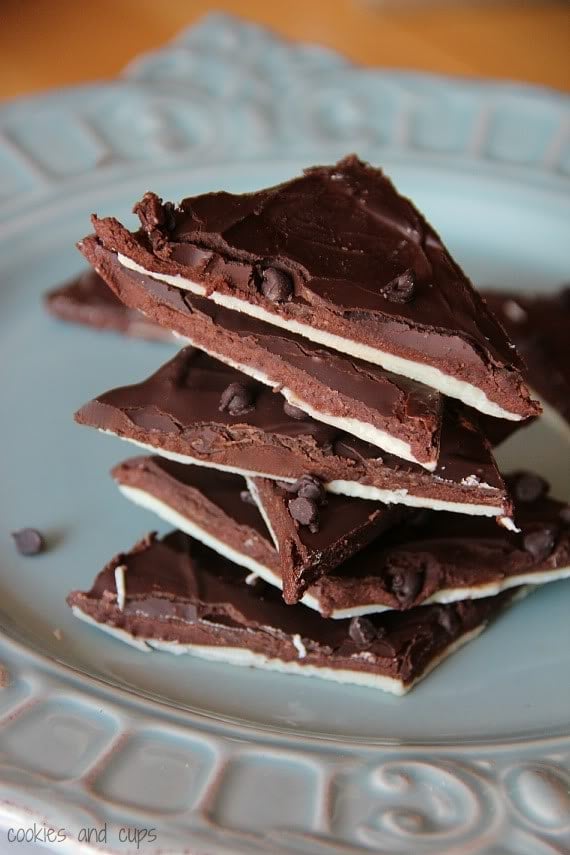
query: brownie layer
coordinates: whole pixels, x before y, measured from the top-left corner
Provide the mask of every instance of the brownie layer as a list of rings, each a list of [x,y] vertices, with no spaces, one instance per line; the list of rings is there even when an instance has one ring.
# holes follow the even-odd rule
[[[309,419],[299,420],[285,412],[283,397],[237,371],[192,348],[186,348],[142,383],[109,391],[84,406],[76,415],[77,421],[112,433],[184,463],[195,463],[249,475],[294,481],[305,474],[315,475],[332,492],[373,500],[494,516],[511,517],[511,505],[487,442],[465,416],[450,409],[444,420],[439,461],[434,473],[390,455],[379,457],[377,448],[328,425]],[[243,407],[234,416],[229,409],[234,402]],[[236,390],[240,393],[226,406],[224,400]]]
[[[395,455],[421,464],[433,471],[438,456],[442,409],[442,397],[434,390],[365,362],[345,356],[264,322],[218,305],[212,301],[125,268],[95,237],[82,241],[82,252],[123,302],[167,329],[172,330],[200,349],[281,392],[288,402],[316,419],[340,428]]]
[[[253,584],[246,583],[245,571],[178,531],[158,540],[151,534],[132,550],[113,559],[98,576],[90,592],[73,591],[66,600],[75,613],[144,649],[163,649],[178,653],[184,652],[241,665],[250,665],[370,686],[402,695],[461,643],[473,637],[514,598],[512,592],[476,601],[416,609],[400,614],[393,612],[366,618],[330,621],[301,605],[285,606],[278,591],[259,579]]]
[[[338,540],[334,516],[325,514],[320,521],[319,536],[329,565],[319,580],[309,586],[300,601],[327,616],[336,618],[490,596],[515,586],[535,585],[570,577],[570,511],[567,505],[548,497],[546,490],[532,493],[526,488],[526,498],[517,498],[515,512],[521,533],[507,532],[489,520],[422,511],[406,515],[406,520],[335,569],[332,547]],[[267,500],[263,510],[266,524],[248,501],[241,476],[173,464],[160,458],[134,458],[114,468],[113,476],[128,497],[281,589],[286,572],[280,559],[300,542],[308,557],[319,558],[317,550],[310,552],[316,540],[304,527],[294,532],[291,525],[287,494],[280,506],[278,500],[280,489],[275,482],[254,481],[267,489],[258,491],[257,500]],[[524,480],[535,476],[509,475],[508,484],[517,493],[525,497]],[[263,542],[263,552],[258,544],[253,566],[250,540],[252,527]],[[217,496],[223,496],[223,525],[216,522],[220,514]],[[282,552],[278,558],[269,527]],[[223,493],[218,485],[218,474],[225,479]],[[203,487],[194,473],[205,473]],[[273,503],[267,503],[268,492],[274,491]],[[286,539],[293,538],[295,546],[289,547]]]
[[[489,291],[484,293],[486,302],[507,330],[511,338],[525,359],[527,367],[526,375],[528,382],[535,392],[548,404],[570,425],[570,285],[553,294],[531,296],[519,294]]]
[[[44,305],[51,314],[63,320],[103,330],[110,330],[134,337],[152,340],[174,342],[176,339],[172,332],[148,319],[134,307],[129,308],[122,303],[95,270],[87,270],[63,285],[47,293],[44,298]]]
[[[135,208],[143,226],[132,234],[113,218],[93,220],[98,239],[128,267],[208,297],[222,305],[290,330],[314,341],[419,381],[488,414],[515,420],[538,413],[540,407],[531,400],[521,374],[521,364],[506,335],[439,238],[411,203],[400,195],[381,172],[350,156],[334,166],[309,169],[300,177],[279,186],[248,194],[211,193],[183,200],[178,209],[149,192]]]

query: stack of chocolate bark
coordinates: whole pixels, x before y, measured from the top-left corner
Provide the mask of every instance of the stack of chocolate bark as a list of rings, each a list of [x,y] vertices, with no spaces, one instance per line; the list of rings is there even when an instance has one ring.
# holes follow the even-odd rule
[[[112,470],[114,479],[126,497],[152,511],[178,529],[161,540],[152,534],[110,562],[86,594],[75,590],[67,600],[77,615],[148,651],[155,648],[382,688],[401,695],[451,652],[480,632],[492,617],[533,585],[570,575],[570,521],[567,507],[549,497],[543,479],[524,472],[503,479],[493,458],[492,443],[541,412],[524,383],[522,362],[501,326],[426,221],[380,172],[351,156],[333,166],[313,168],[288,183],[251,194],[212,193],[184,200],[177,208],[149,192],[134,208],[142,226],[133,233],[113,218],[93,218],[95,232],[78,246],[124,307],[179,339],[181,348],[171,360],[142,382],[102,394],[77,412],[77,421],[128,440],[153,454],[128,460]]]

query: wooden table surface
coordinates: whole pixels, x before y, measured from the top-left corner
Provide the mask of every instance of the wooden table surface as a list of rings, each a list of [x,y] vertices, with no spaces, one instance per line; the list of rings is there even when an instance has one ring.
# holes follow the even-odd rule
[[[570,92],[570,5],[566,2],[542,2],[530,0],[487,0],[483,2],[435,2],[402,0],[238,0],[215,3],[197,0],[21,0],[0,0],[0,99],[90,80],[113,77],[133,57],[160,45],[208,11],[227,11],[266,25],[287,36],[321,43],[339,50],[352,59],[363,64],[403,67],[462,75],[506,78],[548,85]]]

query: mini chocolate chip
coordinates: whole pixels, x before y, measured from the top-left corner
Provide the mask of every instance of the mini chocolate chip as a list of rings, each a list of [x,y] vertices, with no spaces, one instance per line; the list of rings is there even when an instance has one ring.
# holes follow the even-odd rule
[[[385,285],[380,291],[383,297],[392,302],[401,303],[405,303],[409,302],[413,299],[416,285],[415,278],[413,270],[409,269]]]
[[[310,530],[314,533],[318,530],[318,508],[316,502],[308,498],[302,497],[298,497],[288,501],[288,506],[289,512],[295,521],[304,526],[308,526]]]
[[[42,552],[45,547],[44,539],[40,532],[31,528],[25,528],[12,533],[12,537],[15,543],[16,548],[20,554],[28,556],[35,555]]]
[[[280,269],[273,267],[267,267],[261,271],[261,292],[265,297],[273,302],[284,302],[290,300],[293,293],[293,283],[290,274]]]
[[[326,496],[324,488],[322,484],[315,476],[309,475],[304,475],[295,482],[292,486],[292,491],[296,493],[298,497],[309,499],[320,505],[326,504]]]
[[[369,646],[376,638],[378,634],[374,625],[367,617],[357,616],[350,621],[349,628],[349,636],[358,646]]]
[[[244,503],[256,506],[255,500],[249,490],[241,490],[240,493],[240,498]]]
[[[410,560],[405,556],[393,556],[388,558],[386,565],[389,589],[396,597],[402,608],[406,609],[410,607],[423,587],[425,568],[422,561],[416,557],[410,559],[415,563],[406,563]]]
[[[516,500],[520,502],[529,503],[536,501],[546,495],[549,485],[542,477],[533,473],[522,473],[516,478],[513,489],[513,493]]]
[[[283,405],[283,409],[286,415],[294,419],[299,420],[303,420],[307,418],[307,414],[301,409],[291,404],[286,400]]]
[[[234,416],[245,414],[253,409],[253,398],[250,390],[244,385],[240,383],[231,383],[224,391],[221,396],[220,401],[219,410],[228,412]]]
[[[570,525],[570,505],[566,505],[559,510],[559,516],[563,524]]]
[[[550,555],[554,547],[555,541],[555,532],[550,528],[545,527],[526,533],[523,538],[523,544],[526,551],[537,561],[541,561]]]

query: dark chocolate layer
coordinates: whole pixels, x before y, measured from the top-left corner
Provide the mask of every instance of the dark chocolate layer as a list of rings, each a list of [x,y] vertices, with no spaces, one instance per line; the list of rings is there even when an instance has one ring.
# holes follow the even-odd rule
[[[487,304],[507,330],[511,338],[525,359],[527,366],[526,376],[529,384],[538,395],[559,413],[570,425],[570,286],[565,287],[555,294],[529,296],[515,293],[487,291],[483,293]]]
[[[395,375],[369,363],[342,355],[267,323],[220,306],[214,302],[126,268],[120,264],[115,254],[104,248],[95,237],[82,241],[82,251],[121,300],[132,309],[139,310],[158,324],[187,338],[193,345],[267,383],[291,392],[301,407],[305,402],[314,412],[314,417],[351,419],[358,422],[361,431],[370,425],[409,445],[411,454],[418,463],[433,464],[437,460],[442,408],[441,396],[434,390],[406,378]],[[386,444],[377,440],[380,448]]]
[[[433,475],[419,466],[385,454],[379,457],[377,448],[325,424],[308,419],[299,420],[284,412],[283,398],[237,371],[192,348],[186,348],[142,383],[109,391],[84,406],[76,415],[77,421],[153,447],[160,454],[176,453],[196,462],[215,467],[228,467],[239,472],[275,478],[294,479],[310,473],[327,484],[338,480],[351,482],[335,484],[335,491],[353,490],[371,488],[390,491],[393,502],[406,504],[409,495],[427,506],[437,500],[457,503],[469,513],[469,505],[490,507],[489,513],[510,514],[510,503],[488,445],[478,430],[451,408],[444,421],[439,462]],[[235,384],[246,391],[254,404],[245,412],[234,415],[227,409],[221,410],[222,395]]]
[[[89,593],[74,591],[68,596],[67,603],[101,624],[125,631],[138,640],[154,640],[199,646],[244,649],[281,662],[296,662],[300,665],[385,676],[409,686],[457,640],[485,623],[512,599],[512,592],[481,600],[417,609],[401,614],[391,612],[369,618],[364,625],[347,620],[330,621],[301,605],[286,607],[276,589],[259,580],[254,584],[246,584],[244,571],[180,532],[174,532],[160,541],[150,535],[130,552],[118,555],[99,575]],[[115,570],[122,567],[126,595],[122,609],[118,594]]]
[[[387,353],[417,364],[428,365],[485,393],[488,399],[515,417],[526,417],[539,412],[522,379],[521,365],[505,334],[438,237],[411,203],[400,195],[381,172],[350,156],[334,166],[313,168],[290,182],[251,194],[211,193],[183,200],[177,209],[148,193],[136,207],[143,227],[132,235],[114,219],[94,220],[95,232],[107,249],[127,256],[143,268],[161,274],[185,276],[208,293],[238,298],[242,312],[261,307],[270,322],[295,321],[303,325],[298,331],[311,338],[315,329],[338,337],[327,343],[348,353],[356,344],[374,348],[376,359]],[[441,376],[432,373],[430,385],[440,388]],[[408,373],[412,368],[401,365],[398,373]],[[453,394],[465,395],[456,388]]]
[[[167,341],[176,341],[170,331],[148,319],[134,307],[127,308],[94,270],[87,270],[70,281],[46,294],[44,300],[45,307],[53,315],[63,320],[104,330],[110,330],[134,337],[152,340]]]

